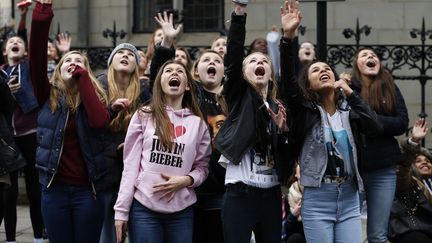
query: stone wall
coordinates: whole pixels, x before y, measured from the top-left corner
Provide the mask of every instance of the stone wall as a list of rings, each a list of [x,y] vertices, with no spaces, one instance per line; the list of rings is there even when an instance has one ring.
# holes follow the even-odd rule
[[[355,44],[355,39],[345,39],[342,34],[344,28],[355,28],[357,16],[361,25],[368,25],[372,28],[370,36],[362,36],[361,43],[366,44],[420,44],[419,38],[413,40],[408,33],[413,28],[421,28],[421,22],[424,15],[427,29],[432,29],[432,0],[347,0],[343,2],[327,2],[327,20],[328,30],[327,35],[329,44]],[[117,30],[124,29],[128,34],[124,40],[139,45],[146,45],[150,34],[132,34],[133,21],[132,16],[132,0],[55,0],[55,15],[52,26],[53,34],[56,30],[59,22],[62,31],[68,30],[73,36],[73,46],[111,46],[111,39],[105,39],[102,35],[102,31],[107,28],[112,29],[113,21],[117,22]],[[246,44],[258,37],[264,37],[273,25],[280,26],[279,10],[282,0],[250,0],[248,11],[247,33]],[[401,89],[409,108],[411,123],[420,111],[420,86],[418,82],[412,81],[396,81]],[[301,2],[301,10],[304,17],[302,23],[307,29],[306,33],[300,40],[316,41],[316,3]],[[183,33],[179,40],[179,45],[208,45],[219,33]],[[10,16],[10,0],[1,0],[0,5],[0,26],[4,25]],[[430,97],[432,93],[431,82],[428,82],[426,91],[427,103],[426,112],[432,115],[432,102]],[[232,9],[231,0],[225,0],[225,20],[229,19]],[[80,13],[79,8],[83,4],[87,4],[88,8],[87,14]],[[408,70],[406,75],[418,75],[418,73]],[[86,26],[78,25],[87,17]],[[428,138],[428,146],[432,148],[432,138]],[[432,40],[428,39],[426,43],[432,46]],[[19,16],[18,10],[14,15]],[[31,13],[27,17],[29,22]]]

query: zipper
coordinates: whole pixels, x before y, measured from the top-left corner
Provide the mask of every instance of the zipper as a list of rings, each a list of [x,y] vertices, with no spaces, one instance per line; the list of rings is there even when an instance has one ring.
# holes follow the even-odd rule
[[[92,193],[93,199],[96,200],[96,197],[97,195],[95,187],[93,181],[91,181]]]
[[[52,176],[47,186],[48,189],[52,183],[57,172],[58,167],[59,165],[62,152],[64,143],[64,133],[66,128],[69,115],[69,110],[68,108],[66,118],[64,126],[61,146],[59,156],[57,162],[57,168],[53,175]]]
[[[1,144],[8,147],[8,148],[16,154],[18,154],[17,150],[16,150],[11,146],[2,138],[0,140],[1,140]]]

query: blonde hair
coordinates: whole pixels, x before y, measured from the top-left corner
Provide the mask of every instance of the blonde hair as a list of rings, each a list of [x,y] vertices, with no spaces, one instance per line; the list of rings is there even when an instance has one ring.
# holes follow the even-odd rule
[[[242,68],[243,76],[245,79],[249,84],[257,93],[261,94],[260,90],[259,89],[253,81],[248,79],[245,72],[245,68],[248,60],[252,54],[256,54],[258,53],[266,57],[269,63],[269,64],[271,71],[271,77],[269,81],[268,86],[270,96],[269,97],[275,102],[277,101],[277,97],[278,87],[277,83],[275,79],[275,73],[273,69],[272,61],[268,55],[260,52],[254,52],[245,57],[242,63]]]
[[[201,52],[199,56],[194,63],[192,67],[191,73],[194,80],[197,81],[198,85],[203,85],[203,83],[200,78],[198,72],[198,65],[200,62],[203,55],[207,53],[212,53],[217,55],[222,58],[221,59],[223,64],[223,57],[221,57],[219,53],[211,49],[205,49],[205,50]],[[223,113],[226,115],[228,114],[228,106],[222,94],[222,87],[223,85],[221,81],[219,92],[216,93],[216,100],[220,105]],[[220,36],[218,39],[221,38]]]
[[[111,104],[116,100],[120,98],[126,98],[131,101],[132,101],[131,106],[121,110],[110,122],[109,127],[112,131],[127,131],[128,126],[133,114],[139,106],[140,102],[139,98],[140,92],[140,85],[138,64],[136,64],[136,67],[131,75],[129,84],[123,96],[121,93],[115,80],[115,69],[111,64],[108,68],[107,81],[108,79],[108,103]]]
[[[72,54],[77,54],[82,56],[84,61],[84,66],[87,71],[93,86],[100,101],[106,105],[107,105],[107,98],[103,88],[92,72],[89,63],[89,61],[86,54],[79,51],[70,51],[63,56],[56,67],[50,80],[52,87],[50,90],[49,103],[50,110],[54,113],[59,107],[59,99],[64,97],[67,105],[71,112],[76,113],[77,109],[81,102],[80,95],[76,87],[74,88],[67,87],[61,75],[61,67],[67,57]]]

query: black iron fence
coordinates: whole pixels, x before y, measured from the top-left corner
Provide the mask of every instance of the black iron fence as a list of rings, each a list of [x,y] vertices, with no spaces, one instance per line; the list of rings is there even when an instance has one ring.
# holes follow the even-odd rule
[[[86,52],[93,70],[97,70],[106,69],[107,67],[107,61],[110,54],[113,49],[113,47],[73,47],[70,49],[76,50],[80,50]],[[209,48],[209,46],[181,46],[186,48],[191,56],[194,61],[198,56],[200,51]],[[142,50],[146,50],[147,46],[136,46]]]
[[[386,67],[392,74],[396,80],[402,80],[406,81],[419,82],[421,86],[421,109],[419,117],[427,117],[425,106],[426,100],[425,87],[428,80],[432,80],[432,45],[370,45],[378,54]],[[334,66],[339,71],[351,70],[352,61],[357,48],[363,46],[353,45],[327,45],[327,59],[330,65]],[[86,51],[89,57],[93,70],[97,70],[106,69],[106,62],[113,47],[88,47],[86,48],[72,48]],[[200,51],[210,47],[206,46],[185,46],[191,55],[192,59],[196,59]],[[141,49],[145,50],[146,46],[140,46]]]
[[[378,54],[383,62],[383,63],[392,74],[396,80],[413,81],[418,81],[422,87],[420,93],[421,95],[421,110],[419,116],[423,118],[427,116],[425,105],[426,100],[425,87],[428,80],[432,80],[432,45],[375,45],[371,46]],[[357,49],[356,45],[328,45],[328,62],[338,70],[343,69],[351,69],[352,60]]]

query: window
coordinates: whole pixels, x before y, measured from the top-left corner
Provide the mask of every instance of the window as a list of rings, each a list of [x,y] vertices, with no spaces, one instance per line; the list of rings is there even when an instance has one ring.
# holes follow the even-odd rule
[[[154,16],[160,11],[165,9],[172,8],[172,0],[134,0],[133,11],[133,33],[146,32],[153,32],[156,26],[156,21],[155,23]]]
[[[184,3],[184,10],[183,12],[185,25],[184,23],[185,32],[215,32],[224,29],[224,15],[223,0],[185,0]]]
[[[184,32],[214,32],[224,30],[224,6],[223,4],[224,0],[184,0],[182,13],[184,22]],[[162,10],[168,9],[172,9],[173,0],[134,0],[133,11],[133,32],[137,33],[142,32],[151,32],[155,29],[156,25],[154,18],[155,15]]]

